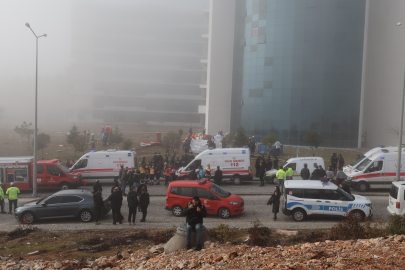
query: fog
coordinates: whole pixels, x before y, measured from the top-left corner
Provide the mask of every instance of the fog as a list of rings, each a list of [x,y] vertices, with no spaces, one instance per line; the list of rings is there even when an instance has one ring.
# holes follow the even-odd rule
[[[199,105],[205,103],[204,94],[198,86],[204,79],[205,67],[200,64],[200,59],[206,56],[206,43],[200,36],[208,30],[208,20],[203,13],[203,8],[208,7],[208,1],[172,0],[93,1],[89,0],[20,0],[6,1],[0,2],[0,92],[0,121],[3,127],[8,126],[12,127],[23,121],[34,122],[35,62],[35,37],[25,23],[29,23],[37,35],[47,34],[49,36],[39,38],[38,111],[38,123],[40,129],[57,122],[68,124],[79,121],[95,122],[134,123],[147,122],[151,124],[167,122],[175,124],[182,123],[200,123],[201,116],[196,113]],[[177,102],[184,99],[184,107]]]

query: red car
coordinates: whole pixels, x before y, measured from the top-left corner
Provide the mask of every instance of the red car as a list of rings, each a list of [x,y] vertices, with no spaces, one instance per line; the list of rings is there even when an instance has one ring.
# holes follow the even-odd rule
[[[181,181],[175,181],[170,183],[167,192],[165,209],[171,211],[176,216],[181,216],[183,210],[192,199],[195,196],[199,196],[201,203],[205,205],[208,214],[216,214],[225,219],[229,218],[231,216],[237,215],[242,213],[244,209],[244,201],[242,198],[223,189],[219,186],[211,182],[204,180],[199,181],[193,180],[185,180]]]

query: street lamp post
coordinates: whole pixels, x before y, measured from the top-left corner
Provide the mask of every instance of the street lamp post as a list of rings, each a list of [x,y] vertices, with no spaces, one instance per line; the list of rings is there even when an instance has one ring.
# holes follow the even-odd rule
[[[34,138],[34,155],[33,176],[33,196],[36,197],[37,195],[37,97],[38,93],[37,89],[38,83],[38,39],[41,37],[47,37],[46,33],[40,36],[37,36],[30,26],[30,25],[31,24],[27,23],[25,25],[30,29],[36,38],[36,73],[35,94],[35,117]]]

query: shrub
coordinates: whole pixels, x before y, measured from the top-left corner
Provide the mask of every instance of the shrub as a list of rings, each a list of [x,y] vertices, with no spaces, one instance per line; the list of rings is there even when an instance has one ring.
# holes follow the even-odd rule
[[[271,240],[270,235],[271,237],[271,230],[267,227],[260,226],[260,227],[255,224],[254,226],[248,229],[249,237],[249,244],[255,246],[260,246],[265,247],[263,246],[268,246],[271,244]]]
[[[232,236],[229,226],[224,224],[220,224],[216,229],[216,238],[219,242],[224,243],[228,242],[231,240]]]
[[[405,234],[405,217],[403,216],[398,215],[395,215],[391,216],[388,226],[389,232],[392,235],[396,235],[394,234],[400,235]]]
[[[349,213],[351,214],[347,215],[345,219],[341,222],[332,227],[330,236],[331,240],[347,240],[362,239],[366,238],[365,228],[363,227],[361,223],[362,219],[360,215]]]
[[[122,143],[122,148],[123,150],[127,150],[131,149],[133,145],[133,141],[129,138],[125,139]]]

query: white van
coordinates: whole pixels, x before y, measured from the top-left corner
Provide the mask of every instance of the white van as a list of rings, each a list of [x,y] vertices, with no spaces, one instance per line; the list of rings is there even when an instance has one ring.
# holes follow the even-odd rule
[[[390,151],[394,151],[398,149],[398,147],[394,147],[388,146],[390,147],[377,147],[370,150],[363,155],[353,163],[343,167],[343,172],[346,173],[350,173],[351,171],[356,169],[360,163],[364,161],[367,158],[373,157],[374,155],[382,153],[382,152],[387,150]],[[405,149],[402,150],[405,151]]]
[[[287,180],[284,184],[284,203],[282,206],[282,210],[285,215],[291,216],[296,221],[303,221],[308,215],[323,215],[344,216],[352,212],[360,214],[362,218],[372,216],[372,203],[368,198],[358,195],[352,195],[339,188],[334,184],[327,181],[323,182],[319,180]]]
[[[71,172],[80,172],[83,179],[118,179],[119,172],[121,165],[131,168],[136,167],[137,161],[137,156],[135,150],[123,151],[118,151],[114,149],[110,149],[105,151],[90,152],[82,156],[70,169]]]
[[[223,172],[223,180],[225,181],[229,180],[238,186],[242,181],[253,180],[252,170],[250,164],[250,152],[249,148],[224,148],[222,149],[218,149],[206,150],[196,156],[194,160],[190,162],[187,166],[183,167],[176,171],[176,175],[181,179],[186,179],[191,170],[195,170],[203,166],[204,170],[210,163],[211,173],[211,180],[213,178],[218,165]]]
[[[374,154],[365,159],[355,168],[346,173],[347,177],[347,182],[350,186],[355,188],[359,191],[367,191],[373,188],[390,188],[393,181],[396,181],[397,163],[397,153],[398,153],[397,149],[393,151],[386,149],[382,149],[381,153]],[[403,177],[405,171],[401,164],[401,176]],[[405,152],[402,152],[402,159],[405,159]]]
[[[390,189],[389,198],[389,203],[387,207],[388,212],[392,215],[396,214],[399,215],[404,215],[405,213],[405,181],[394,181],[396,182],[392,182],[391,191]]]
[[[294,171],[293,181],[294,180],[302,180],[302,179],[300,175],[301,171],[304,167],[304,164],[307,164],[307,166],[311,174],[314,169],[315,169],[315,165],[320,165],[326,170],[323,158],[319,157],[297,157],[295,158],[291,158],[286,161],[281,167],[285,169],[289,164]],[[277,178],[276,177],[277,169],[273,169],[266,172],[265,179],[268,182],[270,182],[278,184]]]

